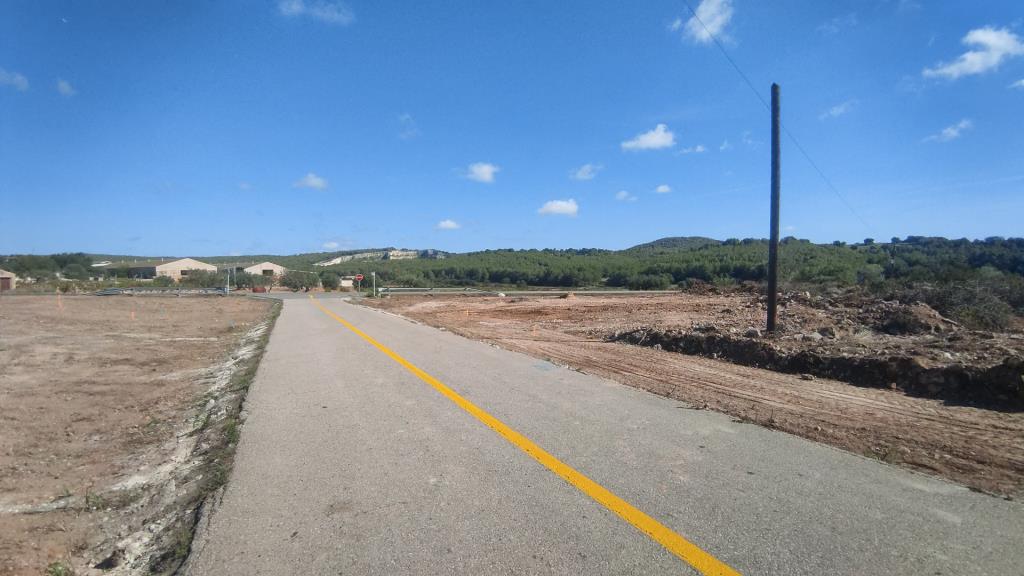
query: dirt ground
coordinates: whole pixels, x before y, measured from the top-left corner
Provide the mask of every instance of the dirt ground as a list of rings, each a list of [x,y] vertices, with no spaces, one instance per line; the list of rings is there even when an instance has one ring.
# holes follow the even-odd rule
[[[923,323],[898,335],[886,333],[891,310],[907,311],[890,303],[863,303],[847,306],[840,302],[818,301],[808,295],[786,296],[780,318],[784,331],[770,337],[755,332],[764,324],[764,305],[757,295],[740,293],[700,295],[682,293],[677,295],[542,297],[401,296],[365,303],[438,327],[680,400],[694,409],[709,409],[729,414],[739,420],[781,430],[867,456],[946,478],[979,490],[1007,497],[1024,495],[1024,411],[1014,408],[1012,397],[1002,409],[991,409],[927,397],[929,387],[908,394],[895,382],[851,383],[809,374],[789,374],[717,359],[717,352],[696,356],[667,351],[661,346],[639,346],[620,341],[623,334],[718,334],[727,344],[746,339],[756,345],[799,358],[830,357],[911,362],[912,366],[956,370],[982,370],[1024,357],[1024,341],[1019,334],[986,334],[963,330],[931,312],[913,309]]]
[[[157,532],[158,518],[139,516],[153,513],[153,507],[142,505],[154,490],[165,489],[172,468],[190,457],[191,451],[183,452],[196,403],[246,335],[269,316],[270,302],[236,297],[185,297],[0,296],[0,575],[41,575],[52,562],[62,562],[80,574],[104,558],[89,557],[101,541],[127,539],[135,529]]]

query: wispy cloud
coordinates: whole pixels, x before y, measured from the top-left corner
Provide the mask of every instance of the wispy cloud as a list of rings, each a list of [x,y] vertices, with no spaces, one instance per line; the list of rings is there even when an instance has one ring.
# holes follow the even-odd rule
[[[964,76],[982,74],[997,69],[1004,60],[1018,56],[1024,55],[1024,44],[1017,35],[1006,28],[983,27],[969,31],[961,41],[964,45],[974,48],[962,54],[953,62],[941,63],[932,68],[925,68],[922,73],[924,77],[955,80]]]
[[[672,190],[670,186],[666,184],[661,184],[655,188],[655,192],[659,194],[666,194],[671,192]]]
[[[449,219],[446,219],[439,222],[436,226],[437,229],[442,230],[455,230],[461,228],[460,224],[453,220]]]
[[[538,209],[538,213],[542,215],[562,215],[574,217],[578,214],[578,204],[573,198],[566,200],[552,200],[545,203]]]
[[[585,181],[594,179],[599,171],[603,169],[604,166],[587,163],[570,172],[570,179]]]
[[[495,174],[501,170],[500,166],[485,162],[478,162],[469,165],[464,176],[468,179],[485,183],[493,183],[495,180]]]
[[[844,29],[853,27],[858,24],[858,18],[855,12],[849,14],[835,17],[823,23],[817,27],[816,31],[820,34],[828,36],[833,36],[838,34]]]
[[[1014,88],[1024,90],[1024,79],[1020,79],[1009,86],[1009,88]]]
[[[697,145],[684,148],[679,151],[679,155],[694,154],[698,154],[706,152],[706,147],[702,144],[697,144]]]
[[[684,29],[685,36],[698,43],[706,44],[711,42],[713,37],[723,41],[729,38],[726,28],[731,20],[734,12],[731,0],[702,0],[698,6],[693,16],[683,25],[681,19],[674,21],[670,29],[675,30]]]
[[[669,130],[665,124],[657,124],[655,128],[649,131],[639,134],[633,138],[622,142],[620,147],[624,150],[647,150],[667,148],[675,145],[675,137],[673,132]]]
[[[293,183],[293,188],[307,188],[319,190],[324,190],[328,188],[329,184],[326,179],[310,172],[305,176]]]
[[[8,71],[0,67],[0,86],[9,86],[21,91],[27,91],[29,88],[29,81],[25,76],[19,73]]]
[[[278,9],[281,14],[288,17],[309,17],[325,23],[344,26],[352,23],[355,19],[354,14],[350,8],[342,2],[322,0],[279,0]]]
[[[403,140],[409,140],[417,137],[420,133],[418,126],[414,118],[409,113],[405,113],[398,116],[399,130],[398,137]]]
[[[969,119],[964,119],[959,122],[943,129],[939,132],[923,139],[924,142],[948,142],[959,138],[964,131],[973,128],[973,122]]]
[[[733,147],[732,146],[728,139],[725,139],[719,147],[720,152],[721,151],[725,151],[729,150]]]
[[[830,108],[818,116],[820,120],[825,120],[839,117],[848,113],[853,110],[857,103],[857,100],[848,100]]]
[[[619,190],[615,195],[615,199],[619,201],[628,202],[634,202],[638,199],[636,196],[625,190]]]
[[[63,79],[58,78],[56,84],[56,89],[62,96],[67,97],[71,97],[78,93],[71,84],[67,81]]]

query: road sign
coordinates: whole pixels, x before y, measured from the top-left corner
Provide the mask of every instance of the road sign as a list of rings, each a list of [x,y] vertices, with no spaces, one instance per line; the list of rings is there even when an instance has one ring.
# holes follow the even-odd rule
[[[354,276],[354,278],[356,281],[360,281],[364,279],[364,277],[362,274],[358,274]]]

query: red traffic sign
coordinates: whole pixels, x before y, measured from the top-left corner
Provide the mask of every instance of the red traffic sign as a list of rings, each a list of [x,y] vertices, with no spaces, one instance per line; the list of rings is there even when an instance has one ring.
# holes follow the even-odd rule
[[[354,276],[354,279],[357,281],[361,281],[365,278],[364,277],[362,274],[358,274]]]

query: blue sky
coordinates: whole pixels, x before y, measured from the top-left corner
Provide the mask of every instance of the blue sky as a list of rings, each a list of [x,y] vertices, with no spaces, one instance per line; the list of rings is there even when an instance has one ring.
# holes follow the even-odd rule
[[[783,140],[783,233],[822,242],[911,235],[1024,236],[1024,9],[1019,2],[690,0],[705,26],[700,26],[683,1],[549,2],[290,0],[230,2],[3,2],[0,14],[0,253],[72,251],[180,255],[288,253],[387,245],[460,251],[510,247],[623,247],[665,236],[767,237],[769,122],[767,111],[706,33],[710,30],[765,100],[773,80],[782,86],[783,121],[842,197],[828,186],[788,138]]]

